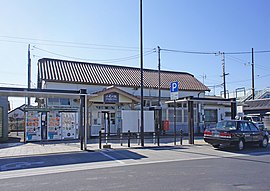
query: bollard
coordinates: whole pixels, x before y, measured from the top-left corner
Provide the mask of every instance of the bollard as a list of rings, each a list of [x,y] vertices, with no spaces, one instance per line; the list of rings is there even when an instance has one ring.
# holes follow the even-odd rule
[[[123,134],[121,132],[120,137],[120,145],[123,146]]]
[[[160,129],[158,129],[157,134],[157,145],[160,146]]]
[[[180,145],[182,145],[183,136],[183,132],[181,128],[180,130]]]
[[[130,141],[131,135],[130,130],[128,130],[128,147],[130,147]]]
[[[137,138],[136,136],[138,145],[140,145],[140,139],[141,141],[140,137],[140,133],[137,133]]]
[[[156,144],[156,135],[154,131],[153,136],[153,143]]]
[[[176,132],[174,132],[174,145],[176,145]]]
[[[100,130],[99,132],[99,149],[103,148],[102,147],[102,136],[101,138],[102,134]]]

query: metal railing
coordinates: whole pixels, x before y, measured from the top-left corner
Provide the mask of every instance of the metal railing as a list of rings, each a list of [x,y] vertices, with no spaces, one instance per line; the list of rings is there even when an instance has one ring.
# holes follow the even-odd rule
[[[107,143],[111,142],[115,142],[121,145],[122,147],[124,142],[128,144],[126,145],[129,147],[131,147],[131,142],[135,140],[138,145],[140,145],[141,135],[140,133],[136,133],[128,131],[127,133],[116,134],[106,133],[99,131],[99,149],[102,149],[102,146],[104,142],[106,146],[104,147],[109,148],[111,148],[110,144]],[[148,135],[144,135],[144,139],[153,140],[153,144],[157,144],[159,147],[162,139],[174,138],[174,144],[175,146],[177,141],[176,137],[180,138],[179,139],[180,145],[184,144],[183,143],[183,136],[184,138],[183,132],[181,129],[178,133],[174,134],[162,134],[158,132],[155,132]]]

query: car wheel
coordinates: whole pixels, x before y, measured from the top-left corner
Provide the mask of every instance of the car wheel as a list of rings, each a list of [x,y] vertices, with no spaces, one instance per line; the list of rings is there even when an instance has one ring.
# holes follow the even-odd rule
[[[239,151],[243,150],[245,145],[244,140],[242,139],[240,139],[236,146],[236,149]]]
[[[266,137],[264,137],[262,141],[260,143],[260,147],[266,148],[268,145],[268,138]]]
[[[221,146],[218,144],[216,145],[211,145],[215,148],[219,148]]]

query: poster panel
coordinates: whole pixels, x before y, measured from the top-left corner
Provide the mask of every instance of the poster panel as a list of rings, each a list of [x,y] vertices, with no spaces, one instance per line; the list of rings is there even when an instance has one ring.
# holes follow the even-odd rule
[[[154,115],[154,111],[144,111],[144,132],[155,132],[155,126]],[[141,114],[139,115],[140,117],[141,119]],[[140,111],[139,113],[141,113]]]
[[[78,124],[77,120],[78,118],[76,113],[74,112],[62,112],[61,115],[61,121],[62,135],[62,139],[73,139],[78,138]]]
[[[139,112],[134,110],[123,110],[121,114],[122,120],[122,133],[127,133],[128,131],[133,132],[139,132]]]
[[[47,135],[49,141],[50,140],[61,140],[62,136],[62,133],[60,125],[60,115],[59,111],[50,111],[48,114],[47,120],[48,120],[47,124],[48,124],[47,130],[48,136]]]
[[[140,123],[141,116],[141,112],[136,110],[123,110],[122,113],[122,132],[125,133],[127,133],[129,129],[131,133],[132,132],[140,132],[140,127],[141,121]],[[154,111],[144,111],[144,132],[153,132],[155,131],[154,122]]]
[[[40,112],[36,111],[30,111],[26,112],[25,128],[26,136],[26,141],[36,141],[41,140],[41,116]]]

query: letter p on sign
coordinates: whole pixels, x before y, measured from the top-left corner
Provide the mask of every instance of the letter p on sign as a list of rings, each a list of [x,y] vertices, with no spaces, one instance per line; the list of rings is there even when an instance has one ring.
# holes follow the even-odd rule
[[[178,92],[178,82],[171,82],[170,87],[170,92]]]
[[[171,100],[175,100],[178,99],[178,82],[171,82],[170,87],[170,96]]]

